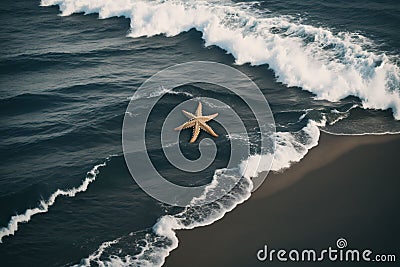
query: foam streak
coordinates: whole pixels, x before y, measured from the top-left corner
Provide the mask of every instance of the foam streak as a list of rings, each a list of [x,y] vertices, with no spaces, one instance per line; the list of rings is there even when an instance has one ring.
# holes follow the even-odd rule
[[[98,13],[101,19],[117,16],[128,17],[131,21],[130,37],[152,36],[160,34],[174,36],[194,28],[202,33],[207,46],[215,45],[225,50],[235,58],[237,64],[249,63],[253,65],[267,64],[274,71],[278,81],[290,86],[296,86],[313,93],[319,99],[338,101],[350,95],[360,98],[364,108],[385,110],[391,108],[395,119],[400,119],[400,68],[395,62],[398,58],[391,59],[372,47],[377,47],[370,40],[358,34],[345,32],[334,33],[328,29],[292,22],[289,17],[268,16],[250,5],[242,4],[238,5],[228,1],[176,1],[88,0],[41,0],[41,6],[59,5],[63,17],[79,12],[90,13]]]
[[[67,190],[63,190],[59,189],[50,196],[48,200],[44,201],[44,200],[41,201],[39,207],[28,209],[22,214],[12,216],[7,226],[0,229],[0,244],[3,238],[10,235],[14,235],[18,228],[20,223],[25,223],[29,222],[34,215],[48,212],[49,208],[55,203],[56,199],[60,196],[64,196],[73,197],[78,193],[86,191],[90,183],[94,182],[99,172],[99,168],[106,166],[106,162],[110,159],[108,157],[105,162],[97,165],[92,168],[87,174],[85,179],[80,186]]]

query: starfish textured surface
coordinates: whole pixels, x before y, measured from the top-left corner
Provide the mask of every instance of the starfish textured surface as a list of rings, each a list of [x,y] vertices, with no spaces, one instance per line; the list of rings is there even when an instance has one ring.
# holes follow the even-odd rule
[[[190,143],[192,143],[196,141],[199,135],[201,129],[205,131],[214,137],[218,137],[218,136],[213,130],[206,122],[207,122],[213,119],[218,116],[218,113],[212,114],[213,115],[203,116],[202,113],[202,105],[199,101],[198,106],[196,112],[193,114],[184,110],[182,110],[182,111],[186,117],[187,116],[190,120],[189,121],[174,129],[175,130],[181,130],[189,128],[194,127],[193,132],[192,139],[191,137]]]

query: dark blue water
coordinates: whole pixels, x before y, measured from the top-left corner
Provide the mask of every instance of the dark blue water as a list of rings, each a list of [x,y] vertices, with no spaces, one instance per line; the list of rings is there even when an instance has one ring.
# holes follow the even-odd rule
[[[298,133],[298,143],[306,153],[308,139],[319,138],[315,136],[302,137],[301,131],[312,120],[320,122],[327,119],[325,131],[342,134],[399,132],[400,126],[393,116],[396,103],[386,108],[364,109],[362,98],[349,94],[334,102],[315,97],[316,93],[278,79],[275,75],[281,71],[270,62],[258,64],[247,62],[237,66],[234,56],[214,44],[207,46],[202,32],[194,29],[175,34],[153,34],[149,37],[126,37],[130,30],[130,18],[114,17],[98,20],[98,14],[59,16],[59,6],[40,7],[38,1],[17,0],[0,2],[0,122],[0,163],[0,227],[2,232],[0,248],[0,264],[6,266],[55,266],[76,264],[96,251],[103,242],[120,239],[96,260],[107,260],[111,255],[135,257],[146,245],[144,240],[155,241],[149,245],[166,249],[173,243],[167,236],[156,240],[152,227],[161,215],[180,213],[181,209],[168,207],[151,198],[136,185],[126,167],[121,146],[121,130],[126,108],[135,90],[147,79],[158,71],[175,64],[198,60],[224,63],[244,72],[258,85],[269,102],[276,122],[277,132]],[[354,42],[364,51],[378,56],[372,60],[375,67],[380,67],[379,58],[384,55],[383,61],[392,66],[387,73],[388,91],[398,94],[398,71],[400,48],[400,5],[395,1],[307,1],[303,3],[287,0],[283,1],[268,1],[252,4],[249,12],[267,18],[286,16],[291,23],[324,28],[335,36],[347,33],[354,37],[349,42]],[[189,98],[204,96],[225,100],[236,107],[249,129],[254,129],[254,119],[241,101],[225,92],[199,85],[176,89],[190,94],[167,95],[162,98],[147,130],[158,134],[159,125],[173,107]],[[39,201],[46,201],[59,189],[66,191],[80,186],[88,179],[95,178],[86,189],[81,189],[72,197],[60,195],[46,210],[29,217],[27,223],[9,224],[12,216],[24,214],[28,209],[43,208]],[[329,60],[350,66],[366,55],[327,40],[324,47]],[[151,154],[153,162],[160,171],[169,175],[172,181],[186,183],[188,179],[180,172],[174,170],[162,156],[159,142],[153,144]],[[275,25],[270,31],[278,36],[299,38],[307,48],[317,42],[310,33],[290,32],[285,25]],[[212,167],[193,177],[189,184],[204,184],[211,181],[215,170],[226,165],[226,154],[221,153]],[[362,75],[367,80],[375,75],[375,68],[365,63]],[[216,141],[220,148],[229,150],[229,139],[223,133]],[[212,205],[202,210],[192,210],[199,217],[207,217],[213,208]],[[107,163],[98,167],[98,174],[88,174],[97,164]],[[197,149],[189,146],[187,155],[195,155]],[[190,139],[190,131],[182,134],[184,140]],[[224,131],[216,124],[212,124],[220,133]]]

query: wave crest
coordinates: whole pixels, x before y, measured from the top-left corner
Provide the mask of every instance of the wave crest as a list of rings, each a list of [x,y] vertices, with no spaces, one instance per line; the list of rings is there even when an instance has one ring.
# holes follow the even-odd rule
[[[100,168],[106,166],[107,161],[109,161],[110,157],[108,157],[105,162],[94,166],[87,174],[87,175],[83,182],[77,187],[71,189],[65,190],[59,189],[50,196],[46,201],[44,200],[40,201],[39,207],[28,209],[22,214],[19,214],[12,216],[7,226],[0,229],[0,244],[3,238],[10,235],[14,235],[17,230],[20,223],[26,223],[30,221],[32,216],[37,214],[44,213],[48,212],[49,208],[54,204],[56,200],[59,196],[63,196],[74,197],[78,193],[86,191],[90,183],[94,182],[96,178]]]
[[[41,6],[58,5],[64,17],[78,12],[97,13],[101,19],[117,16],[129,17],[131,21],[130,37],[152,36],[160,34],[173,36],[194,28],[202,33],[207,46],[216,45],[233,55],[237,64],[249,63],[253,65],[268,64],[274,71],[278,81],[290,86],[300,87],[315,94],[317,98],[332,101],[338,101],[351,95],[361,98],[364,108],[379,109],[385,110],[391,108],[395,119],[400,119],[400,68],[383,53],[370,51],[365,47],[374,47],[373,43],[359,34],[342,32],[334,33],[328,29],[295,23],[287,17],[268,15],[254,8],[254,4],[234,4],[228,1],[134,1],[126,0],[106,1],[88,0],[84,1],[74,0],[41,0]]]

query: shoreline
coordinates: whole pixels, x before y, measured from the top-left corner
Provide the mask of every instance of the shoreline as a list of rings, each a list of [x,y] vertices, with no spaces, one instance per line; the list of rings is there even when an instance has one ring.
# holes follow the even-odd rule
[[[293,163],[289,168],[275,172],[270,172],[263,185],[256,191],[252,194],[251,198],[259,198],[274,194],[295,183],[308,174],[308,173],[321,168],[334,161],[342,155],[357,147],[372,144],[376,145],[392,141],[393,140],[400,139],[400,135],[387,134],[383,135],[335,135],[320,131],[320,138],[317,146],[312,148],[300,162]]]
[[[179,245],[166,259],[165,266],[264,266],[272,262],[259,262],[256,257],[256,252],[266,244],[273,249],[310,248],[317,249],[335,245],[337,238],[346,237],[350,247],[363,248],[368,247],[377,251],[395,254],[398,252],[394,236],[399,236],[400,215],[396,214],[396,203],[400,203],[398,173],[396,159],[400,154],[400,135],[378,135],[346,136],[331,135],[321,131],[319,143],[300,162],[292,164],[291,168],[275,173],[270,173],[261,187],[245,202],[216,222],[211,225],[190,230],[177,230]],[[273,266],[314,265],[309,262],[275,262]],[[328,262],[318,266],[334,265],[341,264]],[[392,267],[396,263],[388,264]],[[398,260],[400,255],[395,255]]]

